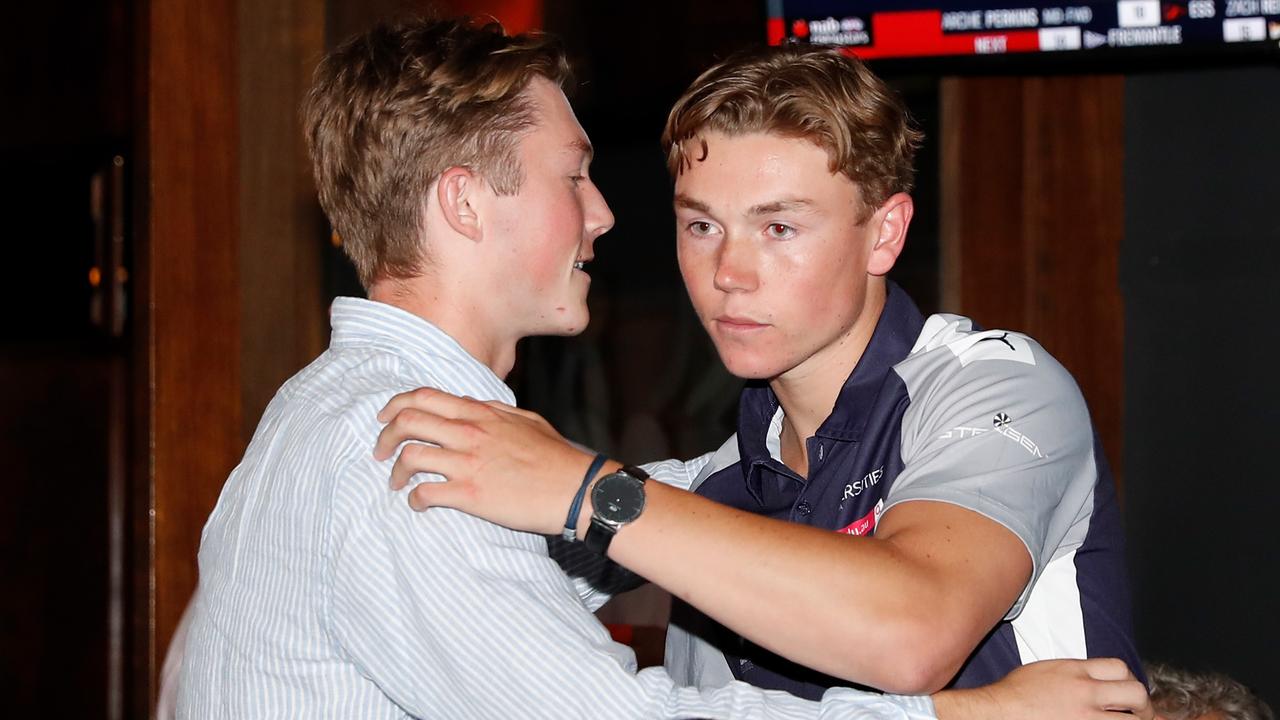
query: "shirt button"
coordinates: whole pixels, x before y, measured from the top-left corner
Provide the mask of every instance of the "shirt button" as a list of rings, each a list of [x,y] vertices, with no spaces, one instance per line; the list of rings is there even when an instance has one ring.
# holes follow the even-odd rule
[[[806,502],[800,502],[796,508],[796,510],[799,515],[806,516],[810,514],[811,510],[811,506]]]
[[[821,462],[824,458],[824,451],[825,449],[823,444],[819,444],[818,449],[818,458]]]

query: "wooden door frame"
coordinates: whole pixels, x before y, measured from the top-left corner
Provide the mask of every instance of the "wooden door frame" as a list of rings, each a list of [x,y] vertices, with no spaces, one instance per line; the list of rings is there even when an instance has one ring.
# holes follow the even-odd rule
[[[135,399],[132,521],[134,577],[128,717],[150,717],[154,709],[158,670],[171,635],[196,584],[195,558],[201,529],[227,475],[241,453],[240,311],[238,264],[239,236],[236,3],[138,0],[136,14],[138,67],[135,192]]]
[[[326,0],[241,0],[221,3],[137,0],[135,15],[138,65],[135,192],[135,332],[133,454],[130,502],[132,606],[126,717],[149,717],[154,710],[159,672],[172,636],[197,582],[196,558],[201,531],[264,406],[281,383],[322,350],[327,338],[322,253],[327,234],[312,185],[297,109],[324,48]]]

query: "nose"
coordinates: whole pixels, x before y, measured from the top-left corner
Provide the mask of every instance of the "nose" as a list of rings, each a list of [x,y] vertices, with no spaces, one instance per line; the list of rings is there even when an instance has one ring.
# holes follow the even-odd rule
[[[753,290],[758,286],[757,259],[755,250],[749,243],[735,239],[728,235],[720,244],[717,252],[714,284],[717,289],[723,292],[740,292]]]
[[[588,183],[588,191],[584,200],[584,224],[589,238],[593,241],[614,227],[615,218],[612,212],[599,189],[593,183]]]

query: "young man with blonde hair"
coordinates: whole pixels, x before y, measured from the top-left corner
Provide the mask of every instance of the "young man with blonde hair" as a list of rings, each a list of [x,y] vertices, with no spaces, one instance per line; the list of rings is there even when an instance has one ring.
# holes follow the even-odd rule
[[[899,99],[859,62],[831,51],[792,46],[745,53],[717,65],[698,78],[671,111],[664,137],[674,181],[678,259],[690,299],[729,371],[750,381],[741,396],[737,435],[705,462],[688,491],[650,482],[615,463],[580,481],[590,457],[565,444],[536,415],[427,392],[397,397],[385,411],[379,457],[410,437],[440,444],[403,454],[392,477],[397,487],[418,471],[441,472],[450,482],[419,484],[410,497],[416,507],[449,505],[519,529],[551,533],[559,526],[576,491],[587,499],[568,519],[586,543],[677,596],[666,659],[675,678],[708,687],[738,680],[811,698],[845,682],[910,694],[992,683],[1026,662],[1048,658],[1114,657],[1141,673],[1131,636],[1120,527],[1112,481],[1094,437],[1084,400],[1067,372],[1034,340],[1013,332],[981,330],[955,314],[922,317],[905,293],[886,278],[903,246],[912,216],[912,159],[919,140]]]
[[[585,584],[572,582],[549,556],[546,539],[448,510],[422,516],[384,488],[391,465],[371,458],[377,411],[396,392],[423,385],[491,401],[515,401],[502,379],[513,364],[516,341],[531,334],[576,334],[587,323],[585,264],[614,218],[587,174],[592,150],[560,88],[567,71],[562,50],[538,36],[506,37],[499,28],[446,20],[380,27],[339,47],[319,66],[305,117],[322,204],[364,282],[370,299],[339,298],[333,305],[330,348],[282,387],[266,411],[242,462],[231,475],[202,536],[199,592],[193,606],[178,699],[178,717],[447,717],[451,718],[558,717],[831,717],[932,718],[927,699],[898,699],[835,689],[820,704],[738,683],[713,690],[678,687],[661,668],[636,672],[634,654],[614,642],[589,611],[601,601]],[[995,696],[1016,704],[1033,695],[1040,675],[1032,673],[991,694],[956,694],[938,702],[956,718],[989,717]]]

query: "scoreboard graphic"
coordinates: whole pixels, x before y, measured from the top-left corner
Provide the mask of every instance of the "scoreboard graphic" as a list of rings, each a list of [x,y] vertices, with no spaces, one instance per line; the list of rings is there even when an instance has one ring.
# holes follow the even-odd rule
[[[1015,0],[767,0],[769,44],[793,42],[839,47],[864,59],[1007,54],[1012,53],[1085,53],[1136,48],[1205,49],[1236,46],[1240,49],[1275,50],[1280,47],[1280,0],[1126,0],[1060,2],[1044,1],[1020,4]]]

